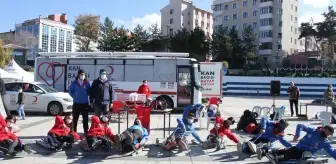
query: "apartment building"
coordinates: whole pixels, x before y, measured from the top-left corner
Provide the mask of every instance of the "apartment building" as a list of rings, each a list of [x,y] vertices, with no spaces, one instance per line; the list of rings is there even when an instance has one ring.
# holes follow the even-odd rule
[[[212,6],[214,21],[214,28],[220,25],[229,28],[235,26],[240,32],[250,25],[254,28],[257,35],[259,48],[258,53],[261,56],[271,64],[277,65],[280,61],[281,55],[279,54],[284,52],[290,54],[297,52],[299,43],[298,39],[299,35],[298,22],[298,0],[214,0]]]
[[[36,44],[29,54],[27,58],[27,62],[30,61],[34,61],[38,52],[38,51],[47,52],[74,52],[74,41],[73,37],[74,27],[68,24],[67,15],[65,14],[55,14],[45,17],[41,17],[25,21],[22,23],[15,24],[15,32],[17,36],[22,32],[30,33],[32,36],[37,38],[38,40]]]
[[[185,27],[188,30],[192,30],[197,27],[200,27],[204,31],[207,36],[211,37],[213,30],[212,23],[213,25],[213,20],[212,13],[196,7],[197,6],[194,6],[191,0],[170,0],[170,3],[166,6],[160,10],[161,14],[161,28],[164,36],[165,35],[171,35]]]

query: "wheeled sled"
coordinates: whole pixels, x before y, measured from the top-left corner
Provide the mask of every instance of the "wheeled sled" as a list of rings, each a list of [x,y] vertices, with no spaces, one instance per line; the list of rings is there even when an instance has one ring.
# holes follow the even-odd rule
[[[328,163],[328,159],[326,158],[322,158],[314,156],[309,152],[304,152],[301,160],[297,160],[281,161],[277,161],[276,157],[268,153],[266,153],[266,156],[269,160],[271,164],[321,164]]]
[[[108,151],[112,150],[113,146],[111,145],[112,146],[107,146],[100,144],[101,145],[97,145],[97,147],[93,149],[91,149],[87,143],[86,139],[84,139],[80,141],[79,144],[84,151],[87,152],[92,151],[98,148],[100,148],[104,150]]]
[[[203,143],[202,148],[205,149],[211,149],[216,148],[217,151],[222,149],[226,149],[225,140],[221,138],[214,136],[209,135],[207,138],[207,140]]]
[[[60,151],[65,148],[70,148],[71,146],[71,144],[62,143],[64,144],[60,146],[59,149],[56,147],[49,144],[48,139],[47,137],[44,138],[39,139],[41,140],[37,140],[35,141],[37,145],[38,145],[48,150],[55,151]]]

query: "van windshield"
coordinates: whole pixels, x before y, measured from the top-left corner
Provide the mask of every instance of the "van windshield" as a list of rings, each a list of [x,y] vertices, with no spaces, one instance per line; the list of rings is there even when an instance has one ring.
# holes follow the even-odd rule
[[[54,93],[58,92],[58,91],[51,87],[46,84],[36,84],[36,85],[44,90],[49,93]]]

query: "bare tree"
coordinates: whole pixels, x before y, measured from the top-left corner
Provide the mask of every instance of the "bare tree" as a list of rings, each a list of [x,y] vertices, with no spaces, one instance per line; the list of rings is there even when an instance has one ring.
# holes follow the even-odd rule
[[[38,37],[35,37],[32,33],[25,31],[22,31],[15,33],[15,36],[13,42],[12,40],[12,44],[15,44],[23,47],[29,49],[33,49],[37,44],[38,46]]]

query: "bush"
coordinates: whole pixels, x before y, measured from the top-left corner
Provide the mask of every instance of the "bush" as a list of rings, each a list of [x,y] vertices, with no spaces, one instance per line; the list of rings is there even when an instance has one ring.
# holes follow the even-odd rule
[[[25,65],[21,67],[26,71],[31,72],[35,71],[34,70],[34,68],[28,65]]]

